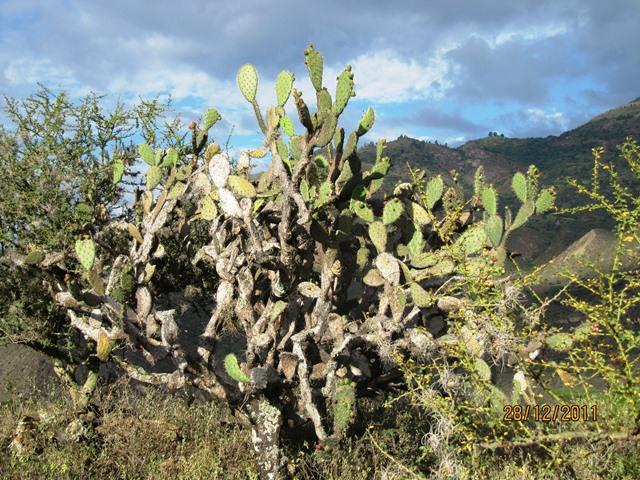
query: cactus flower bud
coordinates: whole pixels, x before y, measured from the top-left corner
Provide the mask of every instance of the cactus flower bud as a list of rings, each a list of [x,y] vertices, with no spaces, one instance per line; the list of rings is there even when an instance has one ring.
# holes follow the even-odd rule
[[[195,120],[192,120],[189,125],[188,128],[190,130],[194,130],[197,124]]]

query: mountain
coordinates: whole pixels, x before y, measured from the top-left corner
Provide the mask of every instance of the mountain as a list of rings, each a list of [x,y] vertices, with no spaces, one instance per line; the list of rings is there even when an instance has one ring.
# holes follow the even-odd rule
[[[605,148],[604,161],[613,161],[618,164],[616,147],[629,137],[640,141],[640,97],[633,101],[598,115],[582,126],[555,136],[540,138],[513,138],[494,136],[473,140],[455,148],[401,136],[395,140],[387,142],[385,154],[392,159],[393,165],[390,174],[393,179],[409,180],[408,167],[425,169],[431,175],[442,174],[445,180],[451,178],[448,170],[455,169],[463,186],[470,190],[477,167],[483,165],[487,179],[494,184],[500,193],[501,205],[515,204],[515,198],[510,188],[511,178],[516,171],[525,171],[530,164],[534,164],[544,173],[541,181],[544,186],[554,185],[558,192],[557,205],[561,208],[570,208],[586,203],[586,198],[576,194],[575,189],[567,183],[568,178],[576,178],[582,185],[590,182],[593,165],[592,148],[601,146]],[[525,227],[516,231],[510,239],[510,249],[521,254],[525,264],[547,260],[558,254],[593,228],[610,229],[612,225],[609,219],[599,211],[574,215],[548,215],[543,218],[535,218]],[[360,148],[359,153],[366,165],[375,160],[375,146],[370,144]],[[635,179],[628,178],[629,185],[640,194],[640,183]]]

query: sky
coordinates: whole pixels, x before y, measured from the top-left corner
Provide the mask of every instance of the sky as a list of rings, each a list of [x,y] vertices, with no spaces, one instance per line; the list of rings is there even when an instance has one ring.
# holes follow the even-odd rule
[[[233,127],[232,147],[247,148],[261,143],[255,116],[236,86],[236,72],[241,65],[252,62],[260,76],[258,100],[263,109],[275,102],[274,81],[280,70],[291,70],[308,105],[315,105],[315,94],[304,65],[303,49],[310,43],[323,54],[325,84],[333,95],[337,76],[347,64],[353,67],[356,94],[341,120],[348,133],[369,105],[376,111],[376,123],[365,140],[396,139],[400,134],[455,146],[493,131],[512,137],[556,135],[580,125],[601,112],[640,97],[640,0],[494,0],[324,1],[314,2],[279,0],[190,1],[76,0],[0,0],[0,94],[21,99],[36,91],[38,82],[78,98],[91,91],[132,104],[140,98],[168,97],[187,124],[215,106],[224,117],[211,133],[222,144]]]

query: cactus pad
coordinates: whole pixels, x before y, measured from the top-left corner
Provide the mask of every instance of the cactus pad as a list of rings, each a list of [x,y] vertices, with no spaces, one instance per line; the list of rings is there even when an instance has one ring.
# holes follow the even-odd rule
[[[279,106],[283,107],[286,103],[291,93],[293,82],[295,78],[294,74],[288,71],[283,71],[278,74],[275,85],[277,102]]]
[[[548,347],[554,350],[561,351],[566,351],[570,349],[573,344],[573,340],[570,334],[564,333],[557,333],[546,338],[545,343]]]
[[[490,216],[495,216],[497,212],[497,194],[495,190],[492,186],[488,186],[482,189],[482,203],[485,210]]]
[[[148,168],[146,175],[146,186],[148,191],[152,190],[159,184],[162,179],[162,173],[161,168],[155,165]]]
[[[512,188],[514,192],[518,198],[523,203],[527,201],[527,180],[523,174],[518,171],[514,176],[512,180]]]
[[[355,411],[355,385],[356,384],[345,378],[338,381],[336,384],[333,400],[334,432],[339,435],[344,434]]]
[[[155,156],[150,146],[145,143],[138,145],[138,152],[143,161],[150,166],[155,166]]]
[[[444,182],[441,176],[438,176],[431,179],[427,182],[426,193],[426,206],[431,210],[440,199],[442,196],[444,188]]]
[[[375,119],[375,114],[373,108],[369,107],[362,116],[359,122],[357,133],[358,136],[362,136],[366,134],[372,127],[374,123]]]
[[[381,253],[385,251],[387,242],[387,231],[385,226],[382,222],[374,221],[369,226],[369,235],[378,252]]]
[[[254,198],[257,194],[256,190],[251,182],[240,176],[230,175],[228,178],[227,182],[230,188],[237,194],[243,197]]]
[[[305,61],[308,71],[310,79],[316,91],[320,91],[322,88],[323,66],[323,59],[321,54],[310,44],[304,51]]]
[[[85,239],[83,240],[77,240],[75,243],[75,249],[78,259],[85,270],[88,271],[92,268],[95,258],[95,242],[91,239]]]
[[[484,225],[485,231],[489,240],[494,247],[497,247],[500,243],[502,239],[503,233],[503,222],[501,218],[496,215],[493,215],[488,217]]]
[[[242,371],[238,363],[237,357],[232,353],[225,356],[224,363],[224,367],[227,374],[234,380],[239,383],[245,383],[250,382],[250,378]]]
[[[395,198],[386,203],[383,210],[383,224],[388,225],[392,224],[399,219],[403,212],[403,204],[399,199]]]
[[[335,113],[339,116],[344,110],[351,96],[353,96],[353,74],[351,71],[351,66],[347,66],[338,77],[337,82],[335,98],[335,102],[333,108]]]
[[[409,283],[409,289],[412,298],[415,305],[421,308],[425,308],[430,307],[433,303],[433,298],[431,294],[424,289],[416,282]]]
[[[116,160],[113,165],[113,178],[112,182],[114,185],[118,183],[119,183],[123,176],[124,172],[124,163],[120,160]]]
[[[546,188],[541,191],[536,201],[535,210],[537,214],[545,213],[552,208],[555,200],[555,192],[553,188]]]
[[[209,130],[216,123],[222,118],[218,111],[214,108],[211,108],[205,113],[204,118],[204,128],[205,130]]]
[[[255,103],[258,83],[258,75],[254,66],[250,64],[246,64],[241,66],[237,74],[237,83],[242,94],[247,101],[251,103]]]

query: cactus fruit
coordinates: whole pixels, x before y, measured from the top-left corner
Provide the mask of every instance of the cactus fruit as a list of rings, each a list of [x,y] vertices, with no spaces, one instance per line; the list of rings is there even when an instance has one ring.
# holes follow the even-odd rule
[[[88,271],[92,268],[95,258],[95,242],[91,239],[85,239],[83,240],[76,240],[75,245],[75,249],[78,259],[85,270]]]
[[[343,435],[345,431],[346,431],[355,412],[355,388],[356,384],[345,378],[338,381],[336,384],[333,401],[334,432],[338,435]]]
[[[337,82],[335,98],[335,102],[333,108],[336,115],[340,115],[344,110],[351,96],[354,96],[353,89],[353,74],[351,71],[351,66],[347,66],[337,78]]]
[[[237,74],[237,82],[240,90],[245,99],[250,103],[255,103],[258,83],[258,75],[254,66],[250,64],[246,64],[241,66]]]
[[[321,54],[310,44],[304,51],[305,61],[308,71],[310,79],[316,91],[320,91],[322,88],[323,66],[323,59]]]
[[[226,355],[224,361],[224,367],[227,374],[234,380],[239,383],[247,383],[251,380],[241,369],[238,363],[237,357],[233,353],[229,353],[231,354]]]
[[[282,108],[286,103],[291,93],[292,88],[295,77],[294,74],[288,71],[283,71],[278,74],[276,80],[276,84],[275,84],[277,103]]]
[[[392,224],[398,220],[401,216],[403,212],[403,204],[399,199],[395,198],[386,203],[383,210],[383,224],[388,225]]]
[[[519,200],[524,203],[527,201],[527,180],[523,174],[518,171],[514,176],[512,180],[512,188]]]

